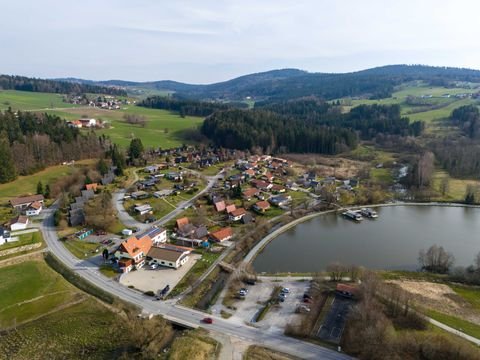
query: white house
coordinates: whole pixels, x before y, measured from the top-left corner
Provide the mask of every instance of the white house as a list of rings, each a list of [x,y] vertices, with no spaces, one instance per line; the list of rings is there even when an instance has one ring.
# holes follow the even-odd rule
[[[147,236],[151,239],[154,246],[167,241],[167,233],[166,229],[165,229],[155,226],[148,229],[142,233],[135,236],[139,239],[144,237]]]
[[[134,207],[134,210],[137,212],[141,215],[143,215],[151,212],[152,211],[152,207],[148,204],[143,204],[145,205],[139,205]]]
[[[189,256],[191,249],[185,248],[175,248],[171,247],[167,248],[152,247],[148,253],[148,258],[151,258],[150,265],[156,263],[162,266],[169,267],[177,269],[183,265],[189,260]]]
[[[40,214],[43,208],[43,204],[41,202],[37,201],[33,203],[27,208],[27,209],[25,213],[28,216],[36,216]]]
[[[2,245],[10,241],[11,240],[10,233],[10,232],[2,227],[0,227],[0,245]]]
[[[21,215],[11,220],[10,225],[10,230],[12,231],[25,230],[27,227],[29,223],[29,220],[27,216],[23,216]]]

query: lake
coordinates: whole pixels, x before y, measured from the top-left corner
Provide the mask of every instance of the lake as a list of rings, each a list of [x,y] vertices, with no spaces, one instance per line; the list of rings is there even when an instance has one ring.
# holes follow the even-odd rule
[[[456,265],[467,266],[473,263],[474,257],[480,250],[480,209],[476,208],[429,206],[390,206],[392,207],[375,208],[379,215],[378,219],[365,219],[358,224],[339,215],[330,214],[322,215],[298,225],[272,240],[255,259],[253,265],[257,272],[312,272],[324,270],[328,264],[336,261],[345,264],[361,265],[373,269],[391,269],[414,270],[418,268],[418,252],[435,244],[443,246],[446,251],[453,253]]]

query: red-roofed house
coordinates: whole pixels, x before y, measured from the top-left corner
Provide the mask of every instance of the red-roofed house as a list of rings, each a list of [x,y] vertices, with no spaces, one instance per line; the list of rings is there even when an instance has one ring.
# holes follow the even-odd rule
[[[263,191],[267,191],[273,186],[272,184],[262,180],[255,179],[251,181],[252,186],[256,187],[258,189]]]
[[[221,201],[215,202],[214,205],[217,212],[221,212],[225,210],[226,208],[225,200],[224,202],[223,200]]]
[[[85,187],[86,190],[94,190],[92,191],[96,192],[98,187],[98,183],[92,183],[90,184],[86,184]]]
[[[177,219],[176,222],[176,227],[179,229],[185,225],[189,224],[189,220],[188,217],[184,217],[184,218]]]
[[[227,205],[225,209],[227,213],[228,214],[229,214],[234,211],[236,210],[236,208],[235,204],[229,204],[231,205]]]
[[[243,191],[242,195],[245,200],[249,201],[255,196],[259,194],[260,192],[258,189],[254,188],[250,188]]]
[[[241,220],[244,215],[246,214],[246,210],[243,208],[239,208],[229,213],[229,217],[230,221],[237,221]]]
[[[277,193],[283,193],[287,190],[286,189],[284,186],[277,184],[273,184],[272,189],[271,187],[272,192]]]
[[[35,216],[40,214],[43,208],[43,203],[39,202],[40,201],[35,201],[29,206],[25,212],[26,215],[29,216]]]
[[[270,205],[268,201],[260,201],[253,205],[253,209],[257,212],[261,213],[265,213],[269,208],[270,210]]]
[[[250,178],[255,176],[255,171],[252,169],[248,169],[244,171],[244,175],[247,177],[251,177]]]
[[[145,262],[145,259],[153,244],[152,239],[148,236],[144,236],[139,238],[132,236],[120,244],[115,253],[115,257],[119,259],[131,259],[135,268],[139,268],[143,266]],[[127,272],[131,270],[131,268],[125,267],[121,269],[123,272]]]
[[[226,241],[232,238],[233,236],[233,232],[232,228],[228,227],[219,230],[210,234],[210,237],[211,241],[220,242]]]
[[[270,172],[267,172],[263,175],[262,175],[261,179],[265,180],[270,182],[273,181],[274,177]]]

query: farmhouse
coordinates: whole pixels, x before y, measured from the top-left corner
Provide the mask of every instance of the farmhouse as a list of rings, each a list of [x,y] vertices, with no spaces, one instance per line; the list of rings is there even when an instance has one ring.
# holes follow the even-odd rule
[[[221,242],[229,240],[233,237],[233,232],[232,228],[228,227],[219,230],[212,233],[210,233],[210,240],[216,242]]]
[[[151,259],[149,263],[152,264],[156,263],[162,266],[169,267],[176,269],[185,264],[188,260],[191,249],[185,248],[168,248],[152,247],[148,253],[148,258]]]
[[[21,197],[10,200],[10,203],[15,210],[21,211],[27,208],[33,204],[35,202],[39,202],[43,204],[44,202],[44,196],[42,195],[33,195],[31,196]]]
[[[29,220],[27,216],[23,216],[21,215],[15,218],[10,221],[9,226],[11,231],[25,230],[27,227],[29,223]]]
[[[246,210],[243,208],[239,208],[237,209],[236,209],[229,214],[229,217],[230,221],[237,221],[241,220],[244,215],[246,214]]]

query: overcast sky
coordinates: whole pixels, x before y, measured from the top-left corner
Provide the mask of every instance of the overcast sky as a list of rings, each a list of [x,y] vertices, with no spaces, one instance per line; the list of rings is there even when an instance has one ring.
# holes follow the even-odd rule
[[[352,71],[381,65],[398,63],[440,65],[480,68],[480,27],[478,23],[480,2],[472,0],[405,0],[399,1],[361,0],[294,0],[192,1],[170,0],[87,0],[77,1],[55,0],[19,0],[2,2],[2,15],[0,23],[0,73],[45,77],[78,77],[97,80],[116,79],[143,81],[169,79],[194,83],[206,83],[224,80],[244,74],[279,68],[298,68],[314,72],[337,72]]]

